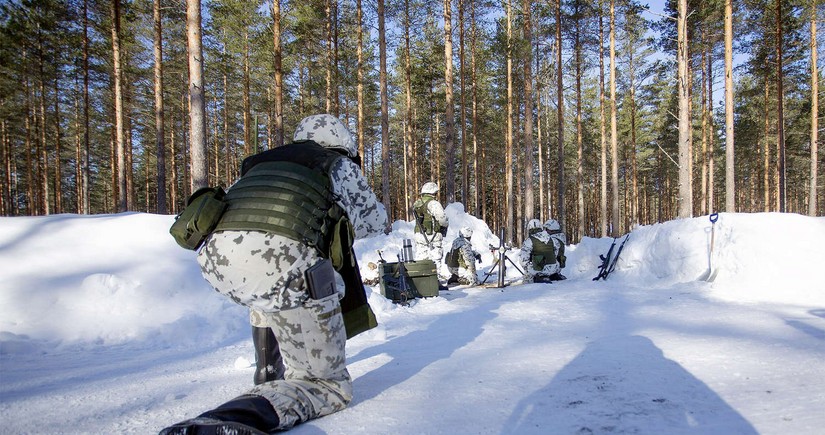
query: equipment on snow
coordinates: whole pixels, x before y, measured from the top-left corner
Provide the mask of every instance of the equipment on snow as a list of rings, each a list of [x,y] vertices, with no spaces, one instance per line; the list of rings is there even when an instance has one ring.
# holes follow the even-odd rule
[[[715,225],[718,219],[718,213],[713,213],[709,215],[709,219],[711,223],[711,236],[709,249],[708,262],[708,269],[699,279],[709,282],[713,282],[718,274],[718,268],[714,270],[712,261],[713,257],[714,247]]]
[[[596,281],[604,277],[606,277],[606,273],[610,263],[611,255],[616,243],[617,238],[614,237],[611,245],[609,249],[605,255],[599,255],[601,262],[597,276],[591,280]]]
[[[385,261],[379,249],[379,277],[381,293],[396,304],[407,305],[411,299],[438,296],[439,285],[435,263],[431,260],[407,261],[401,255],[397,255],[398,262],[389,263]]]
[[[598,275],[592,280],[596,281],[600,279],[606,280],[609,274],[614,270],[622,250],[629,237],[629,232],[620,245],[615,255],[611,260],[611,255],[616,243],[617,238],[614,238],[612,243],[606,255],[607,256],[599,255],[602,262]]]
[[[510,247],[503,242],[504,238],[504,228],[501,231],[499,248],[494,248],[491,244],[490,247],[491,252],[498,251],[498,257],[486,274],[480,285],[484,285],[489,277],[492,275],[494,270],[496,270],[496,266],[498,266],[498,288],[502,288],[505,286],[504,279],[506,272],[506,268],[505,261],[509,261],[511,265],[523,275],[524,273],[510,258],[506,256],[506,252]]]

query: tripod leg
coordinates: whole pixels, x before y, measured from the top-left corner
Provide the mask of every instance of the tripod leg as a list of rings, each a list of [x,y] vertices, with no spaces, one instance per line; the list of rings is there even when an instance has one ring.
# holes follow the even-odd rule
[[[480,285],[482,285],[486,283],[487,279],[491,276],[493,272],[496,268],[499,262],[498,258],[485,275],[484,279],[481,283]]]

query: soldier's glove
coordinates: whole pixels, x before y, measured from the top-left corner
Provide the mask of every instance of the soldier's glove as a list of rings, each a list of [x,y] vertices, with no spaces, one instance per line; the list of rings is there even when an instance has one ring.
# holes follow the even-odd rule
[[[476,253],[475,256],[476,261],[479,262],[481,261],[481,255],[478,253]]]
[[[441,227],[439,231],[443,237],[446,237],[448,227],[447,229],[446,225],[445,227]]]

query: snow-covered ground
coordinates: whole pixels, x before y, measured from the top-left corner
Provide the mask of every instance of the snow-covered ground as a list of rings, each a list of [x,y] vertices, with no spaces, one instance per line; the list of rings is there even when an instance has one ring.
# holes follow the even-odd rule
[[[550,284],[511,285],[504,288],[456,288],[405,307],[392,304],[371,286],[370,301],[381,325],[348,341],[348,361],[356,395],[348,410],[295,427],[295,434],[455,434],[720,433],[817,434],[825,427],[825,219],[788,214],[721,214],[714,228],[714,267],[720,271],[712,284],[699,279],[708,272],[711,225],[707,216],[634,228],[610,279],[594,282],[600,254],[606,252],[613,239],[588,239],[568,247],[567,281]],[[0,433],[129,433],[150,434],[237,396],[251,386],[254,360],[246,311],[213,292],[201,278],[193,253],[177,247],[167,232],[172,216],[128,213],[115,215],[0,218]],[[395,222],[392,234],[356,242],[363,278],[376,280],[377,249],[392,260],[413,230],[410,222]],[[473,243],[482,254],[481,277],[495,262],[488,245],[498,246],[498,239],[483,222],[464,213],[460,203],[448,207],[450,241],[464,224],[475,228]],[[515,282],[520,274],[510,266],[506,281]],[[516,249],[507,254],[516,261]]]

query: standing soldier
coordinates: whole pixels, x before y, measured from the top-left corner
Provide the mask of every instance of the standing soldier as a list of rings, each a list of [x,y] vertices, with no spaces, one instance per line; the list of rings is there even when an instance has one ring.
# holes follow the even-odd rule
[[[199,252],[198,259],[204,278],[219,292],[250,309],[252,326],[272,332],[272,341],[279,345],[285,368],[284,379],[271,379],[268,373],[262,374],[262,382],[247,393],[199,416],[164,429],[160,434],[239,433],[271,433],[344,409],[352,399],[352,382],[346,367],[345,344],[348,337],[375,326],[375,319],[366,299],[352,246],[353,239],[380,233],[386,226],[386,212],[360,172],[357,145],[346,127],[335,117],[325,114],[307,117],[297,126],[293,143],[254,155],[243,161],[240,179],[226,193],[227,209]],[[257,365],[273,363],[277,361],[259,361]]]
[[[435,196],[439,189],[438,183],[430,181],[424,184],[421,189],[421,196],[412,204],[416,220],[414,239],[417,245],[415,256],[416,261],[430,258],[437,266],[442,262],[443,254],[442,243],[448,227],[448,220],[444,209]]]

